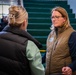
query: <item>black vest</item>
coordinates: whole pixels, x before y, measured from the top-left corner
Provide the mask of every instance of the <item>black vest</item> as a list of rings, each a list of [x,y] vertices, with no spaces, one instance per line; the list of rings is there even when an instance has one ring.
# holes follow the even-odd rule
[[[7,26],[1,33],[0,31],[0,75],[31,75],[30,67],[29,66],[29,62],[25,54],[26,54],[26,50],[28,39],[33,40],[31,41],[35,40],[35,39],[30,36],[29,35],[28,33],[22,30],[20,30],[17,28],[11,28]],[[37,46],[40,47],[40,42],[39,44],[37,43]],[[36,43],[35,41],[34,42]]]

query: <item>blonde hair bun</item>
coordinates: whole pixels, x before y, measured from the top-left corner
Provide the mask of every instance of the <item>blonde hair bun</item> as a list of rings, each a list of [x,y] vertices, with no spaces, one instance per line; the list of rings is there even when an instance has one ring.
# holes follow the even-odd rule
[[[19,5],[20,6],[12,6],[9,8],[8,21],[8,22],[10,26],[18,26],[23,23],[25,19],[28,20],[28,14],[25,8]]]

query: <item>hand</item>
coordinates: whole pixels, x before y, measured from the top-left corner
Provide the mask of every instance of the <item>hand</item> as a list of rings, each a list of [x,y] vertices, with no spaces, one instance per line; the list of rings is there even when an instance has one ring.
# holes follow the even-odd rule
[[[70,67],[66,66],[67,67],[63,67],[62,70],[63,75],[72,75],[72,69]]]

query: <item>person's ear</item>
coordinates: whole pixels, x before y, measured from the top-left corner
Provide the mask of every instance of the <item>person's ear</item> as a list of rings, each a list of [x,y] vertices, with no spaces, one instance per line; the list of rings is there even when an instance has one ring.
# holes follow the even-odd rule
[[[26,20],[24,20],[23,25],[24,27],[26,24]]]
[[[64,21],[65,23],[66,19],[64,16]]]
[[[27,20],[24,20],[23,25],[24,28],[27,29]]]

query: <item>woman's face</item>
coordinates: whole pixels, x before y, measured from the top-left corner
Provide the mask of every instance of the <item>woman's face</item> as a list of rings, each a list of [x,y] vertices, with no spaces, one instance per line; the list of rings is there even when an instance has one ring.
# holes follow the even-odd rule
[[[62,17],[61,13],[60,13],[57,11],[53,11],[52,14],[51,18],[52,22],[52,23],[54,26],[55,27],[63,27],[61,26],[65,23],[66,19],[65,17]]]

